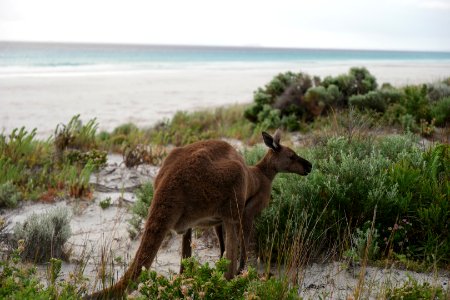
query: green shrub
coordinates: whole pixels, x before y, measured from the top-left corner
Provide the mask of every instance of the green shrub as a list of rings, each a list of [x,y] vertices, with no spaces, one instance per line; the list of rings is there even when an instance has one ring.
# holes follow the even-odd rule
[[[419,131],[419,127],[416,122],[416,118],[412,115],[408,113],[406,113],[400,117],[400,122],[404,131],[407,132],[417,132]]]
[[[264,121],[265,114],[259,114],[264,110],[273,106],[280,111],[281,115],[289,115],[293,112],[296,112],[295,109],[299,106],[297,103],[299,98],[306,93],[307,89],[312,86],[312,81],[308,74],[300,73],[287,72],[285,73],[279,74],[275,77],[263,88],[258,88],[254,93],[254,103],[252,106],[245,110],[244,115],[250,121],[259,123]]]
[[[27,218],[23,224],[16,224],[13,231],[14,240],[17,241],[24,240],[24,247],[22,255],[25,259],[37,262],[45,262],[52,258],[64,258],[64,251],[63,247],[65,243],[69,238],[71,234],[70,224],[70,216],[67,208],[57,208],[42,214],[33,214]]]
[[[346,107],[348,103],[348,100],[352,95],[365,94],[371,91],[374,91],[377,87],[377,83],[375,77],[365,68],[351,68],[348,74],[343,74],[335,77],[327,76],[322,82],[323,87],[329,87],[330,85],[334,85],[338,87],[339,91],[342,95],[342,97],[338,103],[335,103],[341,107]]]
[[[331,84],[326,88],[322,86],[313,87],[308,90],[305,95],[305,105],[308,111],[312,116],[312,117],[316,117],[320,115],[324,112],[330,107],[338,103],[342,97],[342,95],[336,85]]]
[[[379,112],[385,112],[388,106],[392,104],[399,103],[401,100],[403,95],[400,91],[393,89],[381,89],[383,90],[371,91],[366,94],[362,95],[354,95],[349,98],[349,104],[354,106],[362,110],[367,109],[372,109]]]
[[[427,88],[425,84],[421,86],[408,86],[404,88],[405,97],[402,99],[403,103],[401,103],[406,109],[407,113],[415,117],[415,119],[418,123],[421,119],[430,120],[430,111],[429,103],[427,97]]]
[[[432,84],[428,84],[427,87],[427,93],[428,99],[432,102],[436,102],[444,98],[446,98],[450,97],[450,86],[444,83],[436,83]]]
[[[22,196],[20,192],[15,185],[11,182],[7,182],[0,184],[0,208],[11,208],[15,207],[22,198]]]
[[[229,262],[224,259],[217,260],[215,268],[211,268],[208,263],[201,265],[193,258],[183,260],[184,272],[181,274],[175,274],[171,275],[167,278],[158,274],[154,271],[143,271],[138,281],[138,290],[141,294],[136,299],[297,299],[295,289],[289,288],[286,283],[274,278],[264,281],[258,279],[256,271],[252,267],[230,280],[226,280],[223,274],[225,273]]]
[[[147,218],[149,207],[150,207],[154,192],[153,188],[153,184],[150,182],[145,184],[138,189],[136,193],[136,200],[131,209],[132,217],[128,221],[131,226],[127,229],[132,239],[138,236],[141,230],[141,225],[143,221]]]
[[[395,104],[388,106],[383,116],[383,118],[388,124],[389,125],[401,124],[401,120],[403,115],[407,114],[406,108],[402,105],[398,103],[395,103]]]
[[[446,97],[435,103],[434,104],[431,108],[431,117],[435,119],[435,124],[438,126],[443,126],[441,127],[447,126],[450,122],[450,97]]]
[[[265,209],[255,223],[255,229],[258,249],[264,260],[283,260],[283,256],[290,255],[293,241],[303,240],[304,257],[311,255],[311,248],[317,253],[321,249],[350,249],[348,232],[358,233],[357,228],[363,227],[365,223],[372,220],[375,208],[377,209],[375,228],[379,235],[375,237],[374,244],[391,246],[396,253],[407,254],[414,259],[424,259],[444,265],[450,261],[450,241],[448,220],[450,216],[448,197],[448,187],[449,177],[445,171],[450,168],[448,145],[437,145],[425,152],[421,150],[412,135],[394,136],[377,139],[334,137],[303,153],[314,165],[313,172],[304,178],[289,174],[278,175],[273,184],[272,199],[271,205]],[[403,219],[414,220],[407,233],[394,238],[388,229],[406,225],[401,223]],[[400,234],[401,230],[394,233]]]

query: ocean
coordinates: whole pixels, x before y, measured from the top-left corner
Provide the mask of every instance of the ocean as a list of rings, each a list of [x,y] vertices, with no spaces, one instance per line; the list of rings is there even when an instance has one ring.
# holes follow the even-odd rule
[[[58,124],[68,122],[73,115],[80,114],[83,121],[96,118],[99,123],[99,130],[112,130],[123,123],[132,122],[141,127],[149,127],[162,120],[171,118],[177,111],[192,111],[239,103],[251,103],[254,91],[268,83],[276,75],[285,71],[305,72],[313,76],[333,76],[348,72],[350,67],[365,67],[376,77],[379,84],[386,82],[396,85],[436,82],[450,76],[450,53],[435,52],[378,51],[306,49],[287,49],[240,47],[159,46],[137,45],[69,44],[0,42],[0,132],[10,132],[15,128],[25,127],[29,129],[36,128],[38,136],[44,139],[50,136]]]
[[[87,69],[95,70],[118,69],[165,69],[201,66],[223,66],[236,64],[293,63],[302,64],[321,63],[378,62],[431,62],[450,61],[450,52],[381,51],[367,50],[300,49],[267,48],[259,47],[221,47],[187,46],[137,45],[45,43],[9,42],[0,42],[0,72],[7,73],[30,71],[44,71]]]

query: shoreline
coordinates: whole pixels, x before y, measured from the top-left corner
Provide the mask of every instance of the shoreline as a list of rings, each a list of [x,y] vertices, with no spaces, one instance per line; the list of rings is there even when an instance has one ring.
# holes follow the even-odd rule
[[[68,122],[72,116],[79,114],[84,122],[96,117],[99,124],[99,130],[109,131],[122,124],[129,122],[135,123],[139,127],[149,127],[165,119],[170,119],[178,111],[192,111],[229,105],[251,103],[254,90],[263,86],[279,73],[289,71],[297,72],[301,71],[313,76],[333,76],[347,72],[351,67],[364,66],[376,77],[379,85],[387,81],[396,86],[434,82],[450,76],[450,62],[442,62],[416,61],[412,62],[392,61],[376,62],[339,61],[335,62],[305,63],[299,64],[295,62],[265,63],[254,62],[242,63],[225,62],[179,65],[171,63],[171,68],[159,63],[159,68],[142,65],[138,68],[127,66],[67,67],[49,73],[48,69],[32,73],[5,72],[7,68],[0,69],[0,131],[8,134],[15,128],[25,126],[29,131],[37,127],[37,137],[46,139],[51,135],[58,124]]]

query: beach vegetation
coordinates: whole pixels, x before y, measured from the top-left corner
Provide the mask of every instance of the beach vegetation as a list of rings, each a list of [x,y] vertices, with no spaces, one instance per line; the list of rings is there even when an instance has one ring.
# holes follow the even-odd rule
[[[136,238],[140,233],[142,229],[142,223],[146,220],[148,212],[151,202],[153,198],[154,189],[153,188],[153,184],[150,182],[143,185],[137,190],[136,195],[136,200],[131,209],[132,217],[128,221],[130,225],[128,229],[129,234],[132,239]]]
[[[445,291],[439,286],[434,286],[427,282],[419,283],[417,280],[410,277],[404,284],[398,287],[388,288],[385,293],[385,299],[401,300],[432,299],[440,300],[446,299],[450,296],[449,291]]]
[[[71,235],[70,220],[70,215],[67,208],[59,207],[40,214],[32,214],[22,223],[17,223],[13,230],[13,239],[19,247],[21,257],[29,261],[36,262],[46,262],[52,258],[65,258],[64,245]]]
[[[265,129],[282,127],[290,131],[304,130],[323,116],[330,114],[343,113],[350,108],[354,108],[379,119],[381,125],[386,127],[393,126],[402,130],[418,133],[426,137],[433,137],[437,131],[435,127],[445,127],[449,120],[449,98],[450,88],[446,81],[429,84],[413,85],[398,88],[386,83],[379,88],[375,77],[365,68],[351,68],[348,73],[335,76],[327,76],[322,80],[315,75],[312,80],[308,74],[288,72],[278,75],[262,88],[255,90],[253,104],[245,110],[244,115],[247,119]]]
[[[12,208],[16,207],[18,203],[21,199],[22,197],[21,193],[18,189],[12,182],[9,181],[4,183],[0,184],[0,208]]]
[[[278,75],[263,87],[256,89],[252,105],[238,105],[197,112],[181,112],[151,128],[142,129],[130,123],[122,125],[110,132],[97,132],[98,124],[94,118],[84,125],[79,114],[56,128],[54,136],[44,141],[36,139],[36,130],[15,129],[9,134],[0,133],[0,209],[17,207],[23,199],[33,199],[51,202],[61,197],[91,199],[91,176],[106,165],[108,151],[122,153],[126,167],[134,167],[143,163],[157,165],[161,163],[171,146],[179,146],[205,139],[236,139],[243,142],[242,153],[247,164],[255,165],[267,151],[264,146],[245,147],[259,143],[261,131],[280,127],[296,132],[291,142],[298,153],[313,163],[313,171],[306,177],[281,174],[274,180],[270,204],[255,221],[252,239],[256,258],[264,263],[263,278],[251,267],[229,282],[222,278],[227,262],[220,259],[214,267],[199,264],[195,259],[184,260],[185,274],[165,277],[145,269],[137,283],[140,298],[173,299],[170,297],[213,299],[294,299],[298,298],[301,267],[310,262],[338,259],[361,265],[368,263],[384,267],[396,264],[412,270],[427,271],[450,267],[450,204],[449,200],[450,158],[447,133],[450,120],[449,79],[436,83],[397,87],[387,84],[378,87],[375,77],[365,68],[353,68],[346,74],[321,78],[302,73],[287,72]],[[0,298],[10,299],[27,298],[78,299],[85,290],[85,281],[81,276],[60,282],[61,259],[67,258],[64,244],[70,236],[69,213],[62,208],[39,215],[34,214],[13,229],[13,240],[18,249],[0,261]],[[411,280],[399,287],[386,287],[381,298],[396,299],[446,299],[448,291]],[[153,184],[147,183],[136,191],[136,201],[131,208],[128,231],[132,240],[139,235],[153,197]],[[22,259],[35,262],[49,262],[48,285],[41,284],[35,268],[19,264]],[[111,198],[106,198],[98,203],[104,210],[111,205]],[[439,133],[444,136],[439,142],[432,141]],[[269,279],[275,268],[277,275]]]
[[[134,146],[126,146],[123,151],[123,161],[126,167],[130,168],[143,164],[160,165],[167,154],[166,148],[159,145],[153,145],[155,146],[150,145],[146,146],[141,144]]]
[[[449,148],[448,144],[436,144],[424,152],[411,136],[391,136],[383,138],[359,138],[355,135],[351,141],[345,136],[336,136],[326,140],[309,149],[300,149],[304,157],[313,162],[313,172],[305,178],[283,175],[277,177],[273,184],[272,203],[255,222],[255,232],[258,255],[267,261],[284,261],[286,254],[292,253],[291,245],[300,235],[305,254],[301,257],[309,257],[311,249],[317,255],[319,248],[326,252],[330,249],[341,249],[340,256],[347,250],[354,250],[360,257],[364,238],[367,234],[367,222],[373,222],[374,229],[372,233],[373,242],[369,254],[370,259],[376,258],[378,252],[382,257],[394,253],[403,254],[412,259],[438,263],[444,265],[450,264],[450,238],[447,220],[450,216],[450,209],[448,199],[448,188],[449,176],[447,171],[450,163]],[[401,224],[402,220],[407,220],[415,225]]]
[[[111,197],[107,197],[105,198],[101,200],[100,199],[99,205],[102,209],[106,209],[111,206],[111,201],[112,201]]]
[[[150,271],[144,270],[140,276],[138,286],[139,295],[136,299],[299,299],[295,288],[288,285],[287,281],[280,279],[272,278],[267,280],[259,278],[256,271],[252,267],[230,280],[226,280],[224,276],[229,261],[221,259],[216,262],[214,267],[210,267],[208,263],[201,265],[195,258],[183,259],[184,272],[181,274],[171,274],[168,278],[158,274],[154,271]]]

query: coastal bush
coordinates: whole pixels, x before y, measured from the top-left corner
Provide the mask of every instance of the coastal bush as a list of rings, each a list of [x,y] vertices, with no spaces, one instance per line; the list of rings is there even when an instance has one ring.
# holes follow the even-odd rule
[[[267,84],[262,88],[258,88],[254,93],[254,103],[252,106],[245,110],[244,115],[250,121],[257,123],[263,122],[265,114],[260,114],[264,109],[266,107],[272,107],[279,110],[282,115],[289,115],[292,113],[296,113],[297,110],[301,109],[301,105],[302,99],[308,88],[312,87],[312,81],[309,75],[302,73],[285,72],[287,73],[281,73],[276,76]]]
[[[52,258],[64,258],[64,245],[71,235],[70,220],[69,212],[67,208],[56,208],[41,214],[33,214],[27,218],[23,223],[17,223],[13,230],[13,234],[14,240],[18,243],[23,240],[23,248],[21,254],[23,258],[35,262],[45,262]]]
[[[450,124],[450,97],[446,97],[434,103],[431,108],[431,117],[435,120],[435,124],[442,127],[446,126]]]
[[[346,107],[348,103],[349,98],[354,95],[363,95],[375,90],[377,87],[376,79],[365,67],[359,68],[354,67],[349,70],[348,74],[342,74],[335,77],[329,76],[324,78],[321,85],[327,88],[331,85],[336,85],[343,97],[337,101],[336,105],[340,107]]]
[[[399,103],[404,95],[401,92],[395,89],[380,89],[382,90],[371,91],[365,94],[352,95],[349,99],[349,104],[355,106],[361,110],[368,109],[372,109],[379,112],[385,112],[388,106],[394,104]]]
[[[299,121],[306,122],[310,122],[326,112],[330,107],[337,108],[344,108],[348,106],[348,99],[354,95],[363,95],[375,90],[377,87],[376,79],[364,68],[351,68],[348,74],[343,74],[336,77],[327,76],[322,82],[317,76],[312,78],[304,73],[297,73],[288,72],[278,75],[263,88],[258,88],[254,93],[254,104],[245,111],[244,116],[252,122],[262,124],[262,129],[275,128],[282,126],[290,130],[298,130],[300,127]],[[385,90],[379,94],[371,95],[371,99],[363,103],[374,103],[373,97],[379,102],[381,97],[386,101],[391,101],[390,97],[397,97],[396,93]]]
[[[445,265],[450,262],[450,240],[448,220],[450,216],[448,197],[448,188],[449,176],[446,171],[450,168],[449,146],[438,144],[426,151],[421,150],[413,135],[404,135],[377,139],[334,137],[319,143],[302,154],[314,164],[313,172],[305,177],[284,174],[278,175],[273,184],[272,203],[255,222],[255,233],[259,254],[267,261],[277,260],[291,252],[289,248],[295,240],[302,239],[303,243],[304,257],[309,257],[311,249],[350,249],[348,242],[349,232],[358,235],[357,228],[362,228],[366,222],[371,221],[376,209],[375,228],[379,234],[373,242],[391,249],[396,253],[408,255],[411,259],[425,260]],[[414,220],[414,224],[402,238],[408,240],[408,245],[404,247],[390,238],[394,231],[387,229],[400,227],[402,219]],[[390,252],[381,249],[384,256]]]
[[[21,200],[22,196],[20,192],[15,185],[11,182],[7,182],[0,184],[0,208],[12,208],[16,206],[17,206],[18,202]]]
[[[418,123],[421,119],[430,120],[429,103],[427,96],[427,88],[425,84],[420,86],[408,86],[404,88],[405,97],[403,99],[403,103],[401,103],[406,109],[407,114],[413,115]]]

